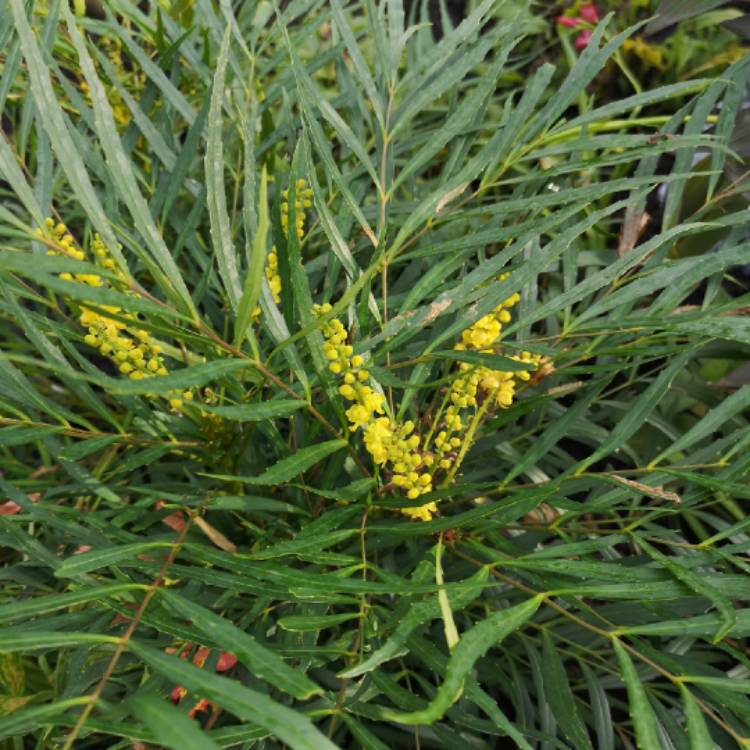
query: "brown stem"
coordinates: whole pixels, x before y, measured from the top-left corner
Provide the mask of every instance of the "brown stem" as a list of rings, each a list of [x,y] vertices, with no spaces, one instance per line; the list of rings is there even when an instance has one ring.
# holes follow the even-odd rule
[[[141,604],[131,621],[125,633],[120,639],[102,677],[89,697],[89,701],[85,706],[74,726],[67,738],[62,750],[70,750],[89,716],[98,702],[105,686],[111,677],[119,660],[126,649],[149,603],[162,583],[167,571],[174,561],[185,539],[194,517],[199,513],[201,509],[196,509],[192,511],[188,511],[189,517],[152,584],[148,588]]]

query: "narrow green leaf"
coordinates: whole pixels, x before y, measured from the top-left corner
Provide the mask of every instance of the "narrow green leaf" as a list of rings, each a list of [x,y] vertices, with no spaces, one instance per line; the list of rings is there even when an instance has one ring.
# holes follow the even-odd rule
[[[710,435],[724,425],[736,415],[750,407],[750,385],[745,385],[720,402],[716,407],[710,410],[692,427],[678,438],[669,448],[662,452],[650,462],[649,468],[653,468],[667,456],[676,454],[692,446],[697,442]]]
[[[202,386],[227,375],[243,369],[252,368],[252,363],[248,361],[227,359],[218,359],[214,361],[199,364],[172,372],[166,375],[139,380],[119,379],[108,378],[105,382],[107,387],[112,393],[122,395],[139,395],[153,393],[166,393],[170,391]]]
[[[269,217],[267,184],[268,186],[268,177],[265,163],[261,173],[260,188],[258,198],[259,208],[258,212],[257,229],[251,241],[248,236],[248,243],[251,247],[248,266],[243,287],[242,295],[237,311],[235,327],[235,346],[239,346],[247,331],[260,300],[267,254],[267,241],[270,224]],[[246,143],[245,148],[253,149],[252,143]],[[245,231],[249,233],[249,227],[245,226]]]
[[[295,632],[317,632],[361,617],[361,613],[355,612],[353,613],[344,613],[325,615],[313,615],[289,616],[280,618],[276,623],[285,630]]]
[[[479,365],[493,369],[511,372],[534,370],[535,367],[501,355],[470,351],[446,350],[439,350],[431,353],[431,357],[445,359]]]
[[[387,709],[382,710],[383,719],[409,725],[430,724],[439,720],[463,692],[464,681],[476,662],[489,648],[520,628],[537,610],[542,600],[542,596],[537,596],[512,608],[499,611],[477,624],[464,633],[449,660],[443,680],[434,698],[425,709],[408,713],[404,713]]]
[[[733,629],[736,623],[736,611],[729,599],[721,594],[716,588],[711,586],[700,576],[660,552],[641,536],[633,534],[633,538],[640,547],[651,557],[658,562],[676,578],[698,594],[712,602],[719,612],[722,624],[717,630],[714,637],[714,642],[718,643]]]
[[[0,624],[22,619],[27,619],[61,609],[86,603],[102,600],[123,592],[140,590],[144,588],[142,584],[128,583],[117,583],[87,588],[77,591],[54,595],[41,595],[33,599],[14,602],[0,606]]]
[[[129,560],[152,550],[169,548],[173,546],[170,542],[162,541],[155,541],[151,542],[138,542],[107,548],[89,551],[81,554],[73,555],[65,559],[55,572],[55,576],[61,578],[75,577],[91,571],[117,564],[125,560]]]
[[[217,406],[201,405],[201,408],[209,412],[230,420],[242,422],[253,422],[286,417],[308,406],[305,400],[279,399],[277,400],[225,406]]]
[[[339,0],[331,0],[331,6],[336,25],[346,45],[357,76],[369,98],[376,116],[383,126],[385,109],[384,102],[374,82],[351,27],[346,17],[345,12]]]
[[[342,719],[363,750],[389,750],[389,747],[348,713],[344,712],[341,716]]]
[[[151,80],[167,102],[171,103],[174,108],[185,120],[188,124],[192,125],[197,116],[191,104],[172,82],[157,63],[143,50],[131,36],[126,25],[119,23],[115,23],[110,26],[112,33],[118,35],[126,45],[129,54],[132,54],[138,65]],[[186,56],[189,51],[185,50]]]
[[[371,671],[381,664],[406,652],[405,645],[410,635],[418,628],[440,617],[440,606],[435,596],[428,600],[416,602],[410,606],[403,616],[399,617],[393,632],[382,646],[376,650],[364,661],[341,672],[339,676],[346,679],[354,678]],[[483,567],[472,576],[461,583],[459,587],[450,591],[448,596],[451,607],[458,611],[462,610],[481,594],[489,574],[489,568]]]
[[[638,625],[620,627],[618,631],[626,634],[631,633],[635,635],[648,635],[668,637],[705,637],[714,636],[718,630],[722,627],[724,618],[715,612],[686,618],[666,620]],[[735,613],[735,624],[727,634],[737,638],[745,638],[750,636],[750,609],[737,609]]]
[[[684,367],[691,355],[691,351],[686,351],[675,357],[668,367],[660,374],[611,431],[608,437],[589,457],[578,464],[575,468],[575,474],[581,474],[591,465],[623,445],[643,424],[645,419],[656,407],[670,387],[672,381],[675,377]]]
[[[610,382],[608,376],[592,382],[585,393],[579,396],[575,403],[558,419],[554,420],[547,429],[537,436],[530,448],[515,462],[503,481],[503,486],[507,486],[513,479],[537,464],[561,439],[570,434],[571,428],[579,422],[589,410],[604,388]]]
[[[620,667],[620,671],[627,690],[629,705],[629,711],[634,727],[637,747],[641,750],[661,750],[662,746],[659,737],[654,711],[649,701],[644,687],[629,655],[618,639],[613,639],[612,643]]]
[[[0,718],[0,737],[7,738],[19,735],[30,736],[32,732],[40,727],[55,725],[61,716],[68,715],[79,707],[85,706],[91,699],[87,696],[83,696],[25,708],[16,711],[7,716]]]
[[[181,273],[161,235],[139,188],[132,168],[117,131],[115,120],[104,87],[99,78],[75,20],[64,2],[60,9],[77,52],[82,71],[90,90],[95,116],[95,127],[115,184],[130,212],[133,221],[174,292],[171,296],[182,302],[183,309],[195,315],[193,302]]]
[[[250,554],[250,559],[261,560],[275,559],[286,556],[308,555],[328,548],[353,537],[359,533],[357,529],[338,529],[325,533],[318,532],[314,534],[301,532],[294,539],[278,543],[267,548]]]
[[[222,104],[224,97],[224,82],[231,37],[231,26],[226,27],[214,75],[208,123],[208,138],[205,161],[207,197],[212,243],[216,254],[219,272],[232,309],[236,311],[241,297],[241,289],[236,255],[226,201],[224,173]]]
[[[446,591],[444,587],[444,573],[442,565],[442,537],[440,537],[438,543],[435,548],[435,578],[436,584],[440,587],[438,591],[438,600],[445,638],[449,651],[453,650],[459,641],[459,636],[450,602]]]
[[[168,589],[162,589],[161,594],[168,604],[209,638],[213,645],[234,654],[238,659],[252,674],[300,700],[304,700],[322,693],[321,689],[301,671],[291,667],[269,648],[265,646],[224,618]]]
[[[116,247],[117,243],[104,210],[94,189],[87,171],[68,129],[63,112],[57,101],[50,78],[49,69],[42,56],[41,51],[30,26],[21,0],[8,0],[15,20],[15,26],[27,64],[31,89],[35,103],[48,136],[68,180],[77,198],[108,246]]]
[[[116,644],[120,641],[117,637],[98,635],[89,633],[29,631],[15,632],[6,628],[0,635],[0,653],[23,652],[41,649],[58,649],[75,646],[90,646],[98,644]]]
[[[247,484],[258,485],[274,485],[281,484],[294,478],[303,473],[323,459],[346,446],[346,440],[332,440],[304,448],[281,460],[257,477],[244,477],[240,480]]]
[[[134,707],[134,715],[139,719],[150,729],[157,743],[173,750],[219,750],[219,746],[202,731],[199,724],[174,706],[165,698],[160,698],[153,696],[138,695],[128,702]]]
[[[700,707],[691,693],[684,685],[680,685],[680,691],[682,696],[685,713],[690,750],[713,750],[715,745],[712,739]]]
[[[8,447],[32,443],[54,434],[61,432],[63,428],[54,426],[44,427],[33,427],[12,426],[0,428],[0,447]]]
[[[389,189],[389,195],[394,195],[398,187],[413,175],[417,174],[454,138],[465,133],[477,119],[479,112],[483,111],[490,93],[495,89],[497,79],[513,47],[512,44],[504,44],[488,72],[482,75],[477,86],[460,104],[447,120],[436,136],[427,140],[419,150],[399,171]]]
[[[611,707],[608,702],[606,692],[599,677],[586,665],[582,664],[583,673],[587,684],[594,727],[596,731],[598,743],[597,750],[615,750],[614,731]]]
[[[544,693],[554,716],[567,739],[571,741],[576,750],[593,749],[589,736],[579,714],[564,665],[557,649],[554,645],[547,629],[543,633],[543,651],[542,670],[544,686]]]
[[[0,133],[0,173],[12,188],[15,195],[23,204],[25,208],[37,226],[42,226],[44,221],[41,209],[18,163],[17,158],[10,146],[4,133]]]
[[[646,29],[647,35],[652,35],[680,21],[711,10],[727,3],[730,0],[661,0],[657,8],[656,15],[650,22]]]
[[[238,717],[265,729],[295,750],[339,750],[336,746],[319,731],[305,715],[276,702],[264,694],[247,688],[236,680],[223,677],[194,666],[175,656],[170,656],[131,640],[128,647],[153,668],[190,691],[215,702]]]

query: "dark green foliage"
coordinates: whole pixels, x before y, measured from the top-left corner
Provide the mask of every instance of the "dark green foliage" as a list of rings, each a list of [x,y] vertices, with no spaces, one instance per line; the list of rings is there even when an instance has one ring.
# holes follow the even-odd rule
[[[555,65],[533,63],[547,21],[516,0],[476,3],[458,27],[445,15],[439,42],[427,26],[410,26],[401,1],[103,3],[103,18],[79,14],[86,3],[0,1],[0,458],[2,586],[0,645],[0,747],[5,748],[214,748],[464,748],[702,750],[750,746],[748,534],[748,295],[747,174],[731,139],[750,71],[748,56],[712,76],[609,98],[599,83],[622,69],[621,46],[642,31],[605,19],[580,54],[567,44]],[[426,433],[460,364],[517,371],[522,350],[545,357],[510,408],[487,411],[455,480],[414,502],[396,491],[352,431],[322,348],[321,320],[341,319],[398,418]],[[134,314],[169,362],[169,375],[130,381],[85,341],[78,310],[83,303],[120,321]],[[63,220],[83,248],[98,232],[133,282],[118,289],[114,272],[51,254],[35,233],[48,215]],[[522,294],[497,352],[456,351],[462,332],[516,292]],[[284,188],[292,204],[302,178],[313,192],[302,238],[283,230]],[[282,299],[277,305],[264,272],[272,246],[277,255]],[[400,512],[434,499],[440,513],[423,523]],[[112,283],[94,286],[58,274],[100,273]],[[334,308],[318,319],[311,305],[327,302]]]

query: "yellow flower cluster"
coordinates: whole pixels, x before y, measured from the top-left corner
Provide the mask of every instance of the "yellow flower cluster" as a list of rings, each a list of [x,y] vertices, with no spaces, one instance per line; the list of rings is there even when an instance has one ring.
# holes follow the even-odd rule
[[[342,323],[337,318],[323,324],[322,331],[325,341],[323,347],[324,354],[329,362],[329,369],[343,381],[338,393],[353,404],[345,411],[352,432],[364,427],[373,420],[376,414],[383,414],[384,396],[369,385],[369,373],[364,367],[364,358],[359,355],[354,355],[352,346],[347,343],[348,333]],[[314,305],[313,312],[317,315],[323,315],[331,311],[331,305],[327,303],[323,305]]]
[[[444,470],[453,469],[465,437],[460,435],[466,428],[462,414],[463,410],[479,407],[479,399],[491,399],[493,405],[504,408],[510,406],[514,399],[517,380],[528,381],[531,377],[528,370],[510,371],[494,370],[489,367],[460,363],[458,375],[451,385],[448,396],[448,403],[442,416],[442,426],[435,438],[437,468]],[[503,325],[511,320],[509,309],[518,303],[520,296],[516,293],[500,303],[491,313],[484,316],[462,332],[461,341],[453,348],[458,351],[473,351],[492,354],[501,337]],[[531,370],[539,365],[543,357],[527,352],[508,357],[519,362],[528,363]],[[502,281],[508,277],[505,273],[498,280]]]
[[[309,188],[305,179],[301,178],[296,181],[295,200],[295,229],[297,237],[301,240],[304,236],[304,224],[306,216],[306,210],[312,207],[312,190]],[[289,207],[289,189],[282,191],[282,196],[284,200],[281,205],[281,222],[284,235],[288,237],[290,212]]]
[[[108,315],[81,305],[79,315],[79,322],[88,332],[84,337],[84,342],[112,361],[121,373],[134,380],[150,377],[167,375],[168,371],[163,360],[162,349],[147,330],[140,327],[137,313],[124,311],[118,306],[100,305]],[[98,234],[92,239],[91,246],[98,264],[115,275],[117,282],[113,282],[97,274],[64,272],[59,274],[60,279],[68,281],[74,280],[92,287],[107,287],[127,292],[127,277],[118,266]],[[85,251],[79,248],[63,223],[55,223],[53,219],[47,218],[44,229],[38,229],[36,233],[42,239],[52,240],[56,247],[48,249],[47,255],[64,255],[82,261],[87,260]],[[176,409],[181,408],[183,400],[192,400],[193,396],[191,390],[180,394],[175,392],[168,394],[170,405]]]
[[[353,354],[353,347],[347,343],[348,332],[339,320],[334,319],[322,325],[322,332],[325,340],[323,348],[331,372],[343,381],[339,388],[339,393],[352,404],[345,412],[352,432],[362,429],[366,449],[378,466],[384,467],[390,476],[390,483],[401,490],[410,499],[416,499],[432,490],[432,475],[427,469],[433,462],[432,454],[420,452],[420,437],[414,433],[414,424],[410,420],[400,425],[384,414],[384,396],[370,385],[370,375],[364,367],[364,357]],[[419,507],[401,509],[406,515],[428,521],[436,510],[435,503],[428,503]],[[332,308],[330,304],[314,305],[314,313],[319,316],[330,312]]]
[[[295,229],[297,237],[301,240],[304,235],[304,224],[306,217],[306,210],[312,207],[312,190],[308,187],[305,179],[299,178],[296,183],[295,210]],[[278,254],[275,245],[269,253],[266,261],[265,274],[275,302],[279,304],[281,300],[282,283],[278,268]],[[281,219],[282,229],[285,237],[289,237],[289,220],[290,216],[288,199],[290,194],[288,189],[282,192],[283,201],[281,205]],[[260,314],[260,308],[256,308],[254,312],[255,318]]]
[[[346,412],[351,432],[362,429],[365,448],[377,466],[383,467],[387,487],[397,488],[413,501],[433,490],[436,476],[444,472],[444,484],[450,483],[473,440],[476,430],[484,415],[492,408],[507,408],[513,403],[518,382],[531,380],[530,370],[535,369],[544,361],[542,357],[528,352],[507,356],[511,360],[528,365],[528,369],[513,371],[496,370],[486,366],[462,362],[449,388],[442,406],[435,417],[434,426],[424,439],[416,432],[414,423],[410,421],[400,424],[384,413],[385,398],[372,385],[362,357],[353,353],[353,347],[347,343],[348,332],[339,320],[334,319],[321,326],[325,341],[323,347],[331,371],[343,381],[338,392],[352,404]],[[510,309],[518,303],[520,295],[513,294],[463,332],[454,350],[489,354],[494,353],[501,337],[503,326],[511,320]],[[437,511],[436,503],[430,502],[418,507],[402,509],[403,514],[428,522]],[[331,304],[313,306],[316,316],[331,313]]]
[[[364,437],[365,447],[372,456],[375,463],[382,466],[388,466],[392,474],[391,483],[403,491],[411,501],[433,490],[432,475],[429,469],[434,460],[432,454],[420,452],[420,436],[414,433],[414,423],[409,421],[399,425],[387,417],[379,417],[365,426]],[[431,502],[419,507],[401,509],[406,515],[428,521],[437,509],[435,503]]]

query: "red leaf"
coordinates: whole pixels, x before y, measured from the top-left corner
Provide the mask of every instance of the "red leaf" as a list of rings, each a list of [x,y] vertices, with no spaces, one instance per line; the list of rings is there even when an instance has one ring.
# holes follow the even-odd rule
[[[221,652],[221,653],[217,662],[216,669],[217,672],[223,672],[228,670],[232,668],[237,662],[237,657],[233,654],[229,652]]]
[[[162,522],[178,533],[183,531],[186,522],[183,514],[181,511],[177,510],[163,518]]]
[[[211,652],[211,649],[206,647],[199,647],[193,657],[193,664],[200,667],[204,666],[206,660]]]
[[[211,702],[206,699],[200,699],[196,705],[188,712],[188,717],[193,718],[199,713],[209,710],[212,706]]]
[[[7,501],[0,505],[0,516],[5,516],[14,515],[20,512],[21,508],[18,504],[13,501]]]

